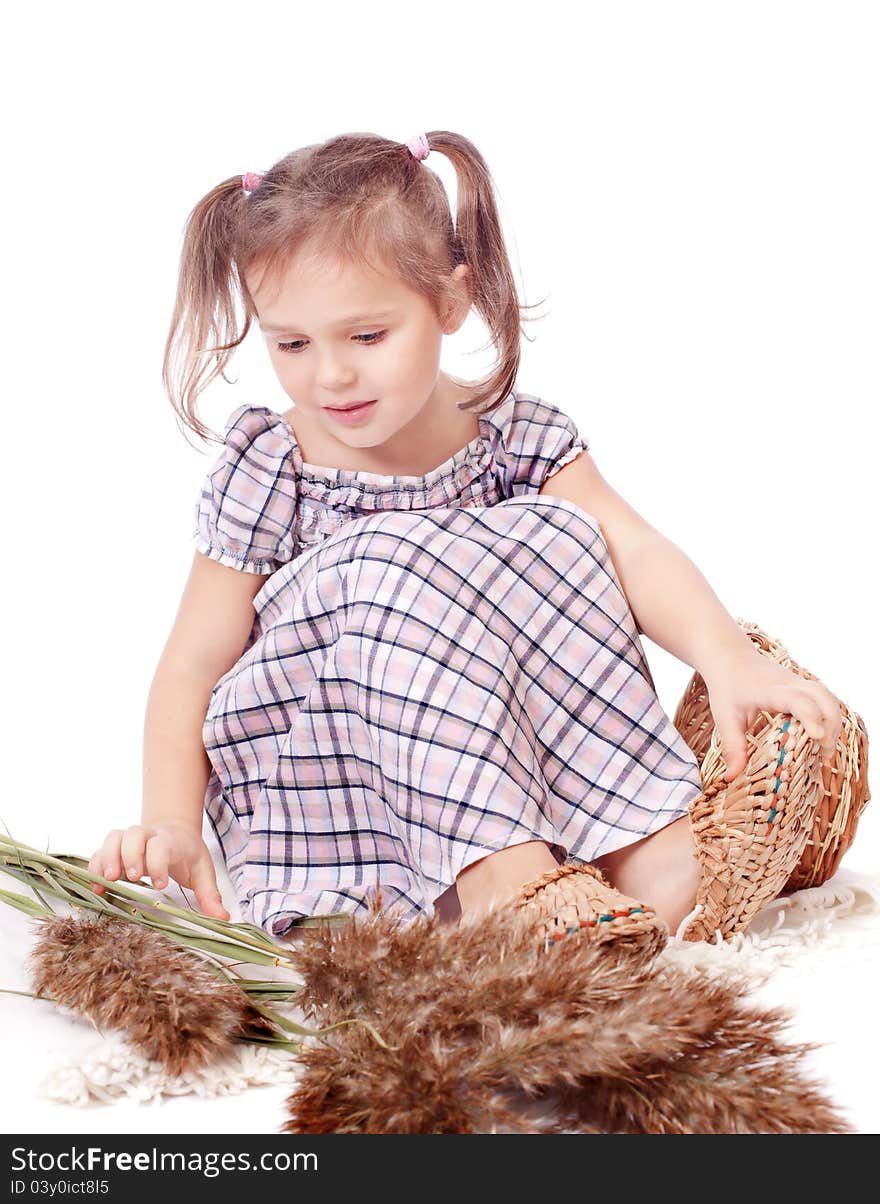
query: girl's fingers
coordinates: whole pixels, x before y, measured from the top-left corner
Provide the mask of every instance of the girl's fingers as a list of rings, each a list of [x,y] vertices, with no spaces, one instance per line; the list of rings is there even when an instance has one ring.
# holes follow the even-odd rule
[[[88,867],[90,872],[97,874],[111,881],[118,879],[120,875],[119,845],[123,834],[121,830],[112,830],[107,836],[99,849],[93,854]],[[91,884],[95,893],[104,894],[107,888],[100,884]]]
[[[822,754],[824,759],[829,761],[833,759],[842,728],[841,709],[840,700],[822,683],[818,681],[808,683],[812,688],[814,702],[819,712],[819,722],[823,730],[818,737],[822,742]]]
[[[106,878],[108,875],[105,871],[103,866],[102,853],[99,851],[92,855],[87,868],[90,873],[96,874]],[[103,894],[106,888],[99,883],[89,883],[95,894]]]
[[[104,877],[114,881],[120,876],[121,868],[121,862],[119,850],[123,834],[122,830],[112,830],[105,839],[103,844],[96,854],[96,865],[101,865],[104,869],[97,869],[94,871],[100,873]]]
[[[207,853],[193,867],[192,884],[199,906],[205,914],[222,919],[229,919],[230,915],[224,906],[217,886],[214,868],[210,858]]]
[[[121,871],[130,881],[138,881],[144,874],[144,850],[147,838],[146,830],[141,825],[133,825],[123,833],[120,847]]]
[[[781,699],[781,708],[787,710],[802,723],[807,734],[812,739],[821,739],[824,734],[824,714],[812,691],[801,687],[796,689],[789,697]]]
[[[841,729],[839,716],[830,716],[816,705],[806,708],[802,703],[792,710],[803,723],[808,736],[821,743],[821,756],[824,761],[830,761],[834,758]]]
[[[829,759],[834,755],[842,732],[843,725],[840,701],[831,695],[826,716],[827,751]]]
[[[146,873],[149,877],[155,889],[163,889],[168,883],[168,870],[170,855],[170,849],[167,839],[159,834],[149,838],[146,843],[145,850]]]

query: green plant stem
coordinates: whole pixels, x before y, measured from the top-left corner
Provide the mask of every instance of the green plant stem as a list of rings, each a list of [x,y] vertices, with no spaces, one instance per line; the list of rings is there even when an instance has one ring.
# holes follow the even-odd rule
[[[0,890],[0,900],[37,919],[56,914],[37,889],[35,879],[47,895],[60,899],[76,909],[97,912],[156,929],[175,943],[197,950],[207,960],[213,962],[218,973],[237,983],[255,1009],[279,1029],[300,1037],[319,1037],[347,1024],[362,1024],[383,1048],[393,1050],[368,1021],[358,1018],[346,1019],[318,1030],[303,1026],[267,1007],[264,999],[288,1003],[302,988],[269,980],[251,980],[217,959],[237,959],[237,964],[269,965],[290,970],[297,969],[282,945],[274,943],[256,925],[211,919],[196,911],[186,911],[168,901],[167,895],[152,903],[139,885],[109,880],[90,872],[84,859],[77,856],[57,857],[0,834],[0,870],[25,883],[40,900],[39,904],[16,892]],[[281,1034],[238,1038],[246,1042],[300,1050],[301,1042],[292,1041]],[[304,918],[300,927],[351,922],[350,914],[334,913],[325,916]],[[29,992],[0,989],[0,993],[42,998]],[[97,883],[105,887],[104,895],[99,895],[85,884]],[[206,929],[211,936],[200,936],[193,929]],[[170,923],[166,915],[178,921]]]
[[[31,885],[30,878],[35,874],[47,883],[42,887],[45,892],[74,906],[108,914],[119,912],[139,923],[158,929],[180,941],[230,957],[238,957],[256,964],[293,967],[288,958],[283,957],[283,946],[270,947],[265,945],[261,948],[251,939],[238,933],[235,925],[230,923],[224,928],[211,921],[203,923],[201,918],[177,908],[161,908],[198,928],[206,928],[225,936],[224,940],[211,940],[198,937],[192,929],[183,928],[180,924],[170,924],[150,915],[150,909],[159,908],[161,904],[152,904],[141,892],[130,890],[118,891],[110,887],[103,898],[88,890],[75,889],[69,881],[66,887],[50,875],[44,867],[24,865],[13,867],[0,861],[0,868],[19,880]],[[48,904],[42,913],[21,903],[12,904],[34,915],[54,914]],[[91,875],[97,881],[107,881]]]
[[[141,891],[126,883],[109,880],[71,862],[82,862],[83,858],[71,857],[69,861],[43,853],[24,844],[0,835],[0,869],[9,868],[2,850],[4,846],[17,851],[16,864],[25,869],[20,850],[26,850],[29,855],[26,861],[35,863],[32,871],[45,878],[42,867],[51,866],[62,870],[70,877],[80,877],[86,881],[101,884],[114,893],[142,904],[143,898]],[[279,957],[279,964],[289,964],[284,954],[284,946],[273,942],[255,926],[247,923],[235,924],[229,921],[213,920],[198,912],[184,910],[167,901],[167,896],[162,895],[162,900],[152,904],[156,909],[184,919],[191,924],[222,934],[234,931],[236,943]],[[351,918],[347,913],[332,913],[319,917],[311,917],[301,926],[311,926],[315,923],[349,922]],[[99,903],[95,904],[84,895],[84,901],[97,910],[102,899],[93,891],[89,891]]]

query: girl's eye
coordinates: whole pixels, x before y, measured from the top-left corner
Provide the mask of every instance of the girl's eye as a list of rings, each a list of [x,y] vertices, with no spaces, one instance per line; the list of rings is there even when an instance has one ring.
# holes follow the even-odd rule
[[[362,344],[366,346],[374,345],[382,340],[388,332],[383,330],[376,332],[372,332],[368,334],[353,336],[359,340],[370,340]],[[276,344],[279,351],[291,353],[299,353],[305,340],[297,340],[289,342]]]

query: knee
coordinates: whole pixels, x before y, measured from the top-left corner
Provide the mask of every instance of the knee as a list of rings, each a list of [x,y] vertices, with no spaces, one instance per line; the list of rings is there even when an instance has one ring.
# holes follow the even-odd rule
[[[391,611],[409,614],[416,608],[424,584],[425,562],[421,554],[420,531],[410,512],[390,512],[380,526],[368,526],[357,532],[333,566],[332,591],[334,607],[343,618],[346,631],[357,630],[367,635],[377,630],[377,623],[384,629]]]
[[[526,508],[538,513],[540,517],[559,526],[571,528],[573,521],[586,529],[585,535],[588,541],[598,538],[604,544],[604,539],[598,519],[578,505],[568,499],[551,494],[519,495],[519,500],[526,503]]]

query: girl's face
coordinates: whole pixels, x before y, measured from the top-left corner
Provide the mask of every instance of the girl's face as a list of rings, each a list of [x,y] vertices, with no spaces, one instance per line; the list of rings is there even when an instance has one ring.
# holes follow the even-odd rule
[[[387,462],[391,471],[405,471],[409,461],[431,459],[430,443],[437,445],[452,426],[463,430],[462,417],[473,418],[456,410],[455,401],[464,394],[439,369],[442,338],[460,327],[471,305],[463,282],[468,268],[459,265],[450,276],[450,298],[442,323],[426,299],[396,278],[364,265],[303,255],[287,267],[279,280],[246,277],[274,369],[283,389],[295,404],[296,433],[307,461],[344,467],[358,460],[357,449],[365,450],[363,460],[374,466]],[[351,420],[342,419],[333,410],[357,402],[374,403]]]

